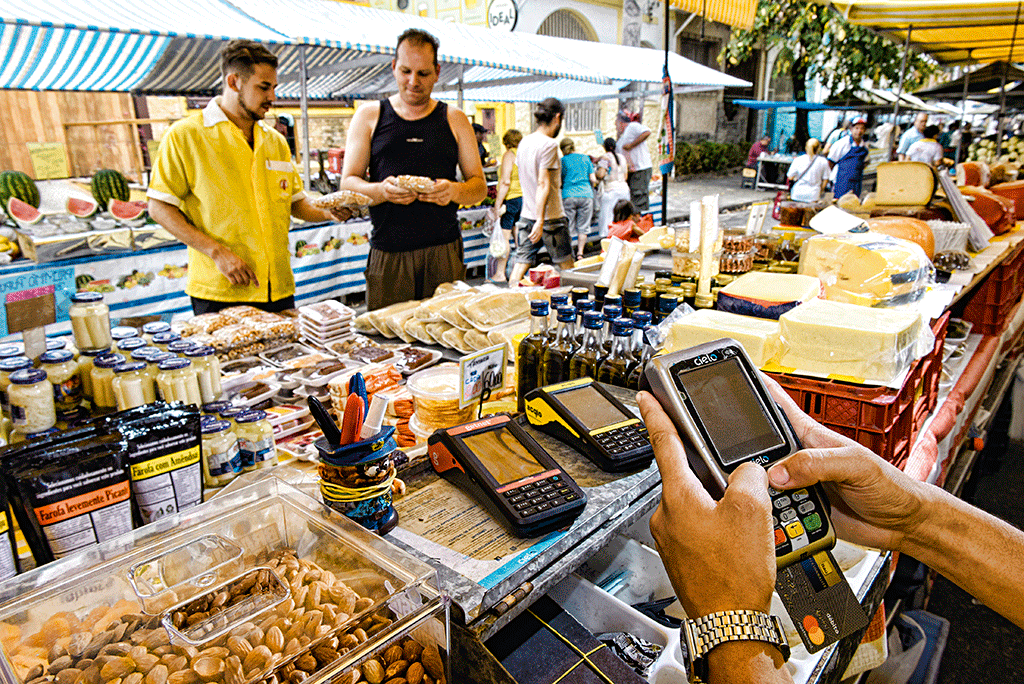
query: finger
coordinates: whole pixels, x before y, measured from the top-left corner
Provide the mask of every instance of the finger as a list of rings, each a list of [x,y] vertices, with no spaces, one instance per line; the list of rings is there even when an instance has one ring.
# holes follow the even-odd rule
[[[888,465],[864,447],[859,445],[831,448],[805,449],[774,465],[767,471],[772,486],[783,489],[790,489],[809,486],[819,482],[833,482],[855,487],[867,487],[876,483],[881,473],[880,466]],[[896,474],[901,474],[898,470],[892,467]]]
[[[636,396],[637,403],[648,432],[663,483],[663,498],[682,498],[686,503],[707,508],[713,505],[713,500],[693,472],[688,464],[684,445],[674,425],[657,400],[649,392],[639,392]]]
[[[745,497],[767,510],[771,508],[771,502],[768,490],[768,475],[763,467],[750,463],[743,463],[730,474],[724,498],[734,500],[738,497]]]

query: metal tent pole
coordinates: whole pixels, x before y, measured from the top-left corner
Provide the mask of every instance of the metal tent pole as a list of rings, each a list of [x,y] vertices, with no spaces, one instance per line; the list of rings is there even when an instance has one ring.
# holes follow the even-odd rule
[[[306,190],[310,190],[310,141],[308,107],[307,74],[305,46],[301,45],[299,49],[300,91],[300,106],[303,125],[303,149],[302,162],[304,186]]]
[[[465,66],[461,63],[458,68],[459,69],[457,106],[460,110],[464,109],[464,76]]]
[[[1013,33],[1012,35],[1009,53],[1003,63],[1000,91],[1000,106],[997,133],[997,143],[996,154],[997,158],[1001,155],[1003,144],[1003,139],[1005,120],[1005,96],[1007,76],[1010,63],[1012,61],[1015,48],[1015,44],[1020,17],[1022,3],[1018,2]]]
[[[970,78],[970,72],[965,69],[962,106],[960,128],[961,143],[956,146],[954,161],[956,165],[960,163],[960,152],[963,146],[964,129],[966,125],[966,115],[967,101]]]
[[[669,10],[669,1],[664,0],[664,37],[665,41],[664,54],[665,59],[664,62],[665,73],[668,74],[669,54],[669,21],[670,17]],[[668,208],[667,204],[668,186],[668,178],[669,174],[663,171],[662,176],[661,201],[662,207],[662,226],[667,225],[667,220]],[[671,82],[669,84],[668,104],[671,104],[671,100],[674,96],[673,88]],[[674,132],[669,126],[668,134],[674,136]]]
[[[898,84],[898,88],[897,95],[894,107],[893,122],[894,127],[898,125],[898,121],[899,107],[902,96],[905,73],[908,61],[909,45],[913,28],[912,25],[909,25],[907,31],[902,58]]]

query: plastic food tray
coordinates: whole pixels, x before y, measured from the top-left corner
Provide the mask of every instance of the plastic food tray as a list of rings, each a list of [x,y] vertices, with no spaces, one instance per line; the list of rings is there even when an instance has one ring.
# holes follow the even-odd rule
[[[300,353],[295,356],[289,358],[296,358],[318,352],[300,343],[295,342],[290,344],[280,345],[262,352],[256,356],[275,368],[287,368],[287,360],[277,361],[271,357],[275,354],[289,348],[293,348]]]

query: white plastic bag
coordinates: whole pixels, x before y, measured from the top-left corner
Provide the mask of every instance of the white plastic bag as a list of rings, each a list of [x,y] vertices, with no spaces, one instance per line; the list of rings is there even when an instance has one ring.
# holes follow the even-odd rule
[[[499,259],[505,257],[509,254],[509,243],[504,233],[496,221],[491,221],[488,214],[487,222],[492,223],[490,232],[489,251],[489,255],[495,259]]]

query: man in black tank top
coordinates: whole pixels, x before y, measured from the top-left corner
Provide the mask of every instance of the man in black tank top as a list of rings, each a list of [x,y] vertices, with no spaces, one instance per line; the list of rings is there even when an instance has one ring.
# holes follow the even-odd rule
[[[381,101],[362,105],[354,115],[347,137],[342,187],[368,195],[373,199],[370,211],[373,228],[370,239],[371,248],[366,271],[367,306],[370,311],[397,302],[430,297],[438,285],[465,277],[461,233],[457,218],[458,206],[479,203],[487,192],[474,132],[464,112],[431,98],[432,89],[438,78],[437,39],[427,32],[409,28],[399,38],[392,67],[399,93]],[[434,181],[427,191],[414,192],[397,185],[397,176],[424,176]],[[461,170],[464,182],[456,182],[456,166]]]

